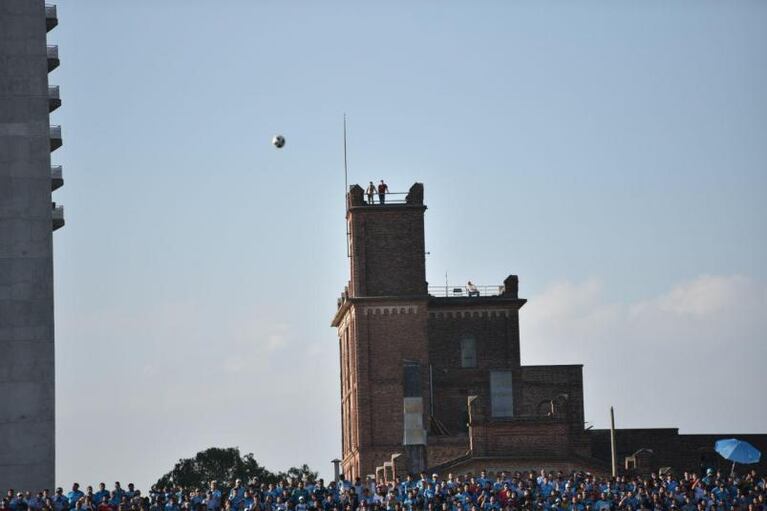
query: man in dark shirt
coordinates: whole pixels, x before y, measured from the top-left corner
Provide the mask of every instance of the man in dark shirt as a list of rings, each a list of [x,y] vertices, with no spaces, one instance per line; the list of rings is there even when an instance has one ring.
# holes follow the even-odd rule
[[[379,203],[384,205],[385,201],[385,194],[389,192],[388,187],[383,180],[381,180],[379,185],[378,186]]]

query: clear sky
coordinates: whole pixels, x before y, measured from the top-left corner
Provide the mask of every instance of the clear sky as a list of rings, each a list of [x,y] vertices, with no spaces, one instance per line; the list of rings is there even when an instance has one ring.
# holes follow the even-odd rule
[[[523,363],[584,363],[586,420],[606,428],[612,403],[618,427],[680,427],[682,432],[767,432],[767,410],[763,405],[767,351],[767,205],[767,2],[536,2],[422,2],[148,1],[58,0],[60,23],[48,40],[60,45],[61,66],[49,78],[61,87],[63,105],[51,118],[63,126],[64,144],[52,161],[64,165],[65,186],[54,197],[65,206],[67,227],[55,233],[57,393],[57,484],[136,483],[144,489],[178,460],[212,446],[238,446],[274,471],[305,462],[328,477],[340,449],[338,347],[330,320],[348,274],[344,242],[342,114],[349,116],[349,183],[386,179],[393,191],[405,191],[415,180],[425,183],[428,282],[498,284],[510,273],[520,276]],[[282,151],[269,145],[276,132],[288,139]]]

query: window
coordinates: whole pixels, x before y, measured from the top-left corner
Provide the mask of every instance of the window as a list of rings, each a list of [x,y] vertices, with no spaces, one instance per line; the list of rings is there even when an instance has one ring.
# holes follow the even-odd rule
[[[404,397],[422,397],[421,386],[421,380],[420,367],[418,363],[413,361],[405,361],[403,367],[404,372],[403,383],[403,389]]]
[[[464,336],[461,340],[461,368],[473,368],[477,366],[476,347],[476,342],[474,336]]]
[[[490,371],[490,378],[491,404],[491,412],[493,417],[513,417],[512,375],[511,371]]]

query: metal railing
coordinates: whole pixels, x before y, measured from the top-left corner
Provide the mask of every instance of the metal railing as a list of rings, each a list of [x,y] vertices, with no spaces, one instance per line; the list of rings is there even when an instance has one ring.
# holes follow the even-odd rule
[[[53,86],[49,86],[48,89],[48,93],[49,99],[60,99],[60,88],[57,84]]]
[[[408,200],[406,200],[408,193],[406,192],[388,192],[384,194],[384,205],[389,204],[406,204]],[[376,193],[372,195],[372,203],[371,200],[371,196],[365,193],[364,198],[365,204],[370,205],[380,205],[379,195],[377,191]]]
[[[48,45],[47,48],[47,58],[50,59],[57,59],[59,58],[58,45]]]
[[[52,218],[55,220],[60,220],[64,218],[64,207],[61,205],[57,205],[56,203],[52,203]]]
[[[49,137],[52,139],[60,139],[62,138],[61,127],[60,125],[51,125],[49,128]]]
[[[46,4],[45,7],[45,12],[46,18],[57,18],[57,9],[56,5],[52,4]]]
[[[51,178],[54,179],[63,179],[63,169],[62,165],[57,165],[55,166],[51,166]]]
[[[456,285],[434,286],[430,285],[428,288],[428,293],[435,297],[469,297],[469,291],[467,285]],[[505,287],[504,285],[475,285],[476,289],[480,296],[497,296],[503,294]]]

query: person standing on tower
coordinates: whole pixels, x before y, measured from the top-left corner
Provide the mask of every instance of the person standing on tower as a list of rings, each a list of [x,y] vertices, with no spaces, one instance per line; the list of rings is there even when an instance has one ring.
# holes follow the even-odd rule
[[[368,186],[366,190],[367,200],[368,198],[368,204],[370,205],[374,204],[374,195],[376,191],[376,188],[372,181],[370,181]]]
[[[389,192],[388,187],[384,181],[385,180],[381,180],[379,185],[378,186],[379,203],[383,205],[385,202],[385,194]]]

